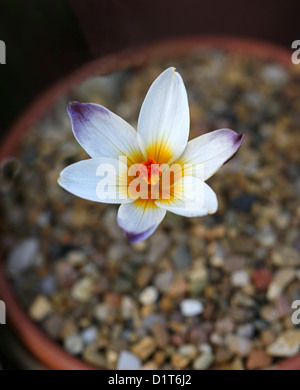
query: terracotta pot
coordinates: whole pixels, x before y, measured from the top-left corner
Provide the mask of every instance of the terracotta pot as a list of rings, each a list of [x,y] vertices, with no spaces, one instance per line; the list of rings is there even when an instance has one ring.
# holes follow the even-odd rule
[[[32,124],[43,116],[54,102],[62,95],[66,94],[74,86],[89,77],[97,75],[103,75],[134,66],[140,66],[154,59],[162,59],[192,51],[197,48],[219,48],[260,58],[273,60],[285,66],[291,65],[291,54],[289,50],[270,44],[252,40],[227,37],[193,37],[168,41],[141,47],[137,47],[101,58],[90,63],[59,82],[35,101],[10,130],[1,147],[0,154],[0,162],[14,154],[18,146]],[[3,261],[0,261],[0,297],[6,303],[8,318],[8,325],[14,328],[15,332],[30,352],[34,355],[49,369],[94,369],[93,367],[76,358],[69,355],[56,343],[46,336],[30,319],[26,313],[16,300],[9,282],[5,277],[4,272]],[[300,369],[300,353],[277,364],[271,368],[282,370],[295,370]]]

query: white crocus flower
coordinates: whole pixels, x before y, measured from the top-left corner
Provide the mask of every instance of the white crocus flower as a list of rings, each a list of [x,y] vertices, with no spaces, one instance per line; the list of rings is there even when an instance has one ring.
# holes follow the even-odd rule
[[[218,205],[215,193],[204,181],[212,175],[237,152],[245,136],[228,129],[221,129],[200,136],[188,142],[190,122],[187,94],[182,78],[172,67],[162,73],[152,84],[143,103],[138,120],[137,132],[125,121],[107,109],[97,104],[72,102],[68,107],[68,112],[72,122],[72,126],[75,138],[92,158],[71,165],[63,170],[58,182],[65,189],[78,196],[92,201],[121,204],[118,211],[118,223],[132,243],[144,240],[154,232],[168,211],[187,217],[199,217],[216,212]],[[149,188],[156,185],[159,190],[152,193]],[[164,180],[173,168],[171,179]]]

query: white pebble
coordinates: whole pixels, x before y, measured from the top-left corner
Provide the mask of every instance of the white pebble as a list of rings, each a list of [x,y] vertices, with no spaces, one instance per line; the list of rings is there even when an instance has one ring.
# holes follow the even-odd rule
[[[241,270],[239,271],[233,272],[231,276],[231,282],[234,287],[240,287],[244,286],[249,283],[249,276],[247,272],[243,270]]]
[[[204,308],[203,309],[203,305],[200,301],[192,299],[185,299],[185,300],[181,302],[180,306],[181,312],[185,317],[188,317],[195,316],[202,313]]]
[[[141,360],[135,355],[134,354],[124,350],[120,352],[117,365],[117,370],[137,370],[141,368]]]
[[[148,305],[154,303],[155,303],[158,298],[158,290],[153,286],[148,286],[150,287],[146,287],[141,293],[139,297],[139,301],[144,305]]]
[[[83,349],[83,341],[79,335],[77,334],[70,334],[64,341],[64,346],[67,351],[72,355],[77,355],[81,353]]]
[[[81,336],[84,343],[86,344],[90,344],[96,341],[98,333],[97,328],[93,327],[89,327],[91,328],[84,329],[81,333]]]

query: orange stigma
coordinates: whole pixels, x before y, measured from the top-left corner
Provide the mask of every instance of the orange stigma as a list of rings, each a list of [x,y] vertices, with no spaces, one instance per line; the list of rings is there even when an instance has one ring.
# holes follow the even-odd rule
[[[160,170],[159,166],[154,159],[147,157],[147,161],[141,163],[139,172],[137,172],[137,176],[141,176],[142,178],[146,179],[148,183],[151,183],[156,184],[160,177],[162,173],[161,168]]]

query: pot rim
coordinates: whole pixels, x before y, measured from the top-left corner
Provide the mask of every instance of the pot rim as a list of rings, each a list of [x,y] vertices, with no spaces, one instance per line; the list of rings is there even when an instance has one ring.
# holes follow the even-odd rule
[[[152,42],[145,45],[141,45],[122,50],[99,58],[88,63],[57,82],[34,101],[23,113],[17,121],[13,124],[8,133],[4,138],[0,151],[0,162],[14,154],[31,125],[44,116],[48,109],[61,95],[66,94],[76,85],[88,78],[99,75],[105,75],[134,66],[144,65],[157,58],[161,60],[191,52],[198,49],[210,48],[219,49],[255,57],[266,60],[272,60],[286,67],[291,65],[291,51],[285,48],[265,41],[246,38],[239,38],[231,36],[205,35],[194,35],[189,37],[168,39]],[[69,354],[54,341],[49,338],[29,317],[23,308],[18,303],[9,282],[5,277],[4,262],[0,256],[0,296],[6,304],[8,320],[23,344],[49,369],[70,370],[84,370],[96,368]],[[274,367],[275,369],[292,370],[300,369],[300,353],[277,363]]]

